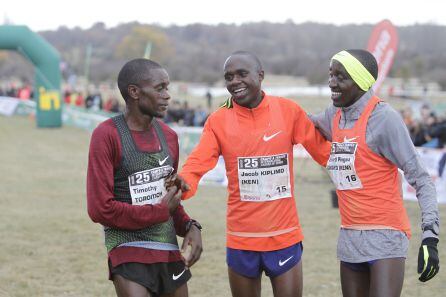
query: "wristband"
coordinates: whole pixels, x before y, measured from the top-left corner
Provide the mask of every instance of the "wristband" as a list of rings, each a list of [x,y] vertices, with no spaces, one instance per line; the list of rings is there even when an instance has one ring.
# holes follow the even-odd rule
[[[192,220],[189,220],[186,224],[186,233],[189,232],[192,226],[196,226],[199,230],[200,232],[202,229],[201,223],[200,225],[196,220],[190,219]]]

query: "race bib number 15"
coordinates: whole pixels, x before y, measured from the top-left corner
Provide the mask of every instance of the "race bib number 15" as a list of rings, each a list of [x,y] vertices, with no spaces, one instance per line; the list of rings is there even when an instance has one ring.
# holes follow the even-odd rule
[[[240,195],[240,200],[245,201],[262,202],[291,197],[291,192],[288,154],[278,154],[280,155],[248,157],[238,157],[238,172]]]

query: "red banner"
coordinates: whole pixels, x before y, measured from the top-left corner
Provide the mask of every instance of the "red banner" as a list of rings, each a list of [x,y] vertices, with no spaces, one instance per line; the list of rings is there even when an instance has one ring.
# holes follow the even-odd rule
[[[376,93],[378,93],[381,85],[391,68],[397,51],[398,41],[398,35],[396,29],[389,20],[383,20],[375,26],[369,39],[367,50],[373,54],[376,59],[378,63],[378,78],[376,82],[373,87]]]

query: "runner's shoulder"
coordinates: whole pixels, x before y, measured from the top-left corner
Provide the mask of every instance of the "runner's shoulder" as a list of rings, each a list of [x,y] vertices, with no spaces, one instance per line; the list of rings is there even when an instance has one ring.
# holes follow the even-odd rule
[[[158,122],[164,134],[167,138],[178,138],[178,136],[175,130],[174,130],[169,126],[161,120],[158,120]]]
[[[100,123],[93,131],[93,136],[103,136],[112,134],[116,134],[117,131],[116,126],[111,118],[108,119]]]
[[[381,101],[376,106],[371,115],[370,120],[373,121],[377,121],[383,124],[399,122],[403,121],[401,116],[399,112],[396,110],[389,104],[387,102]]]
[[[296,100],[295,100],[288,98],[277,96],[268,96],[269,100],[273,100],[277,102],[278,102],[282,109],[284,111],[289,114],[294,112],[299,113],[305,113],[303,109]]]
[[[225,116],[225,114],[232,112],[233,112],[233,103],[231,98],[228,98],[228,99],[224,101],[224,103],[220,105],[218,109],[217,109],[209,115],[208,120],[211,119],[211,120],[218,119]]]
[[[103,148],[117,145],[120,141],[117,129],[112,119],[111,118],[106,120],[101,123],[93,130],[90,143],[91,147],[99,148],[103,149]]]

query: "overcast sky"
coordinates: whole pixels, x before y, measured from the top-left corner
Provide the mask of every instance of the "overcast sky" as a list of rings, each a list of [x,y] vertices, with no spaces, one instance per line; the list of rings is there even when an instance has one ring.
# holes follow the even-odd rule
[[[35,31],[56,29],[60,26],[88,28],[96,22],[104,22],[107,27],[113,27],[121,23],[136,21],[143,23],[156,23],[167,26],[172,24],[183,25],[193,23],[203,23],[207,24],[256,22],[261,21],[282,22],[289,20],[299,23],[310,21],[335,24],[345,24],[376,23],[383,19],[389,19],[397,26],[419,23],[432,23],[446,25],[446,0],[370,0],[366,1],[352,0],[325,1],[319,0],[271,0],[267,1],[255,0],[127,0],[118,1],[78,0],[73,1],[35,0],[3,0],[0,6],[0,24],[7,22],[18,25],[26,25]]]

